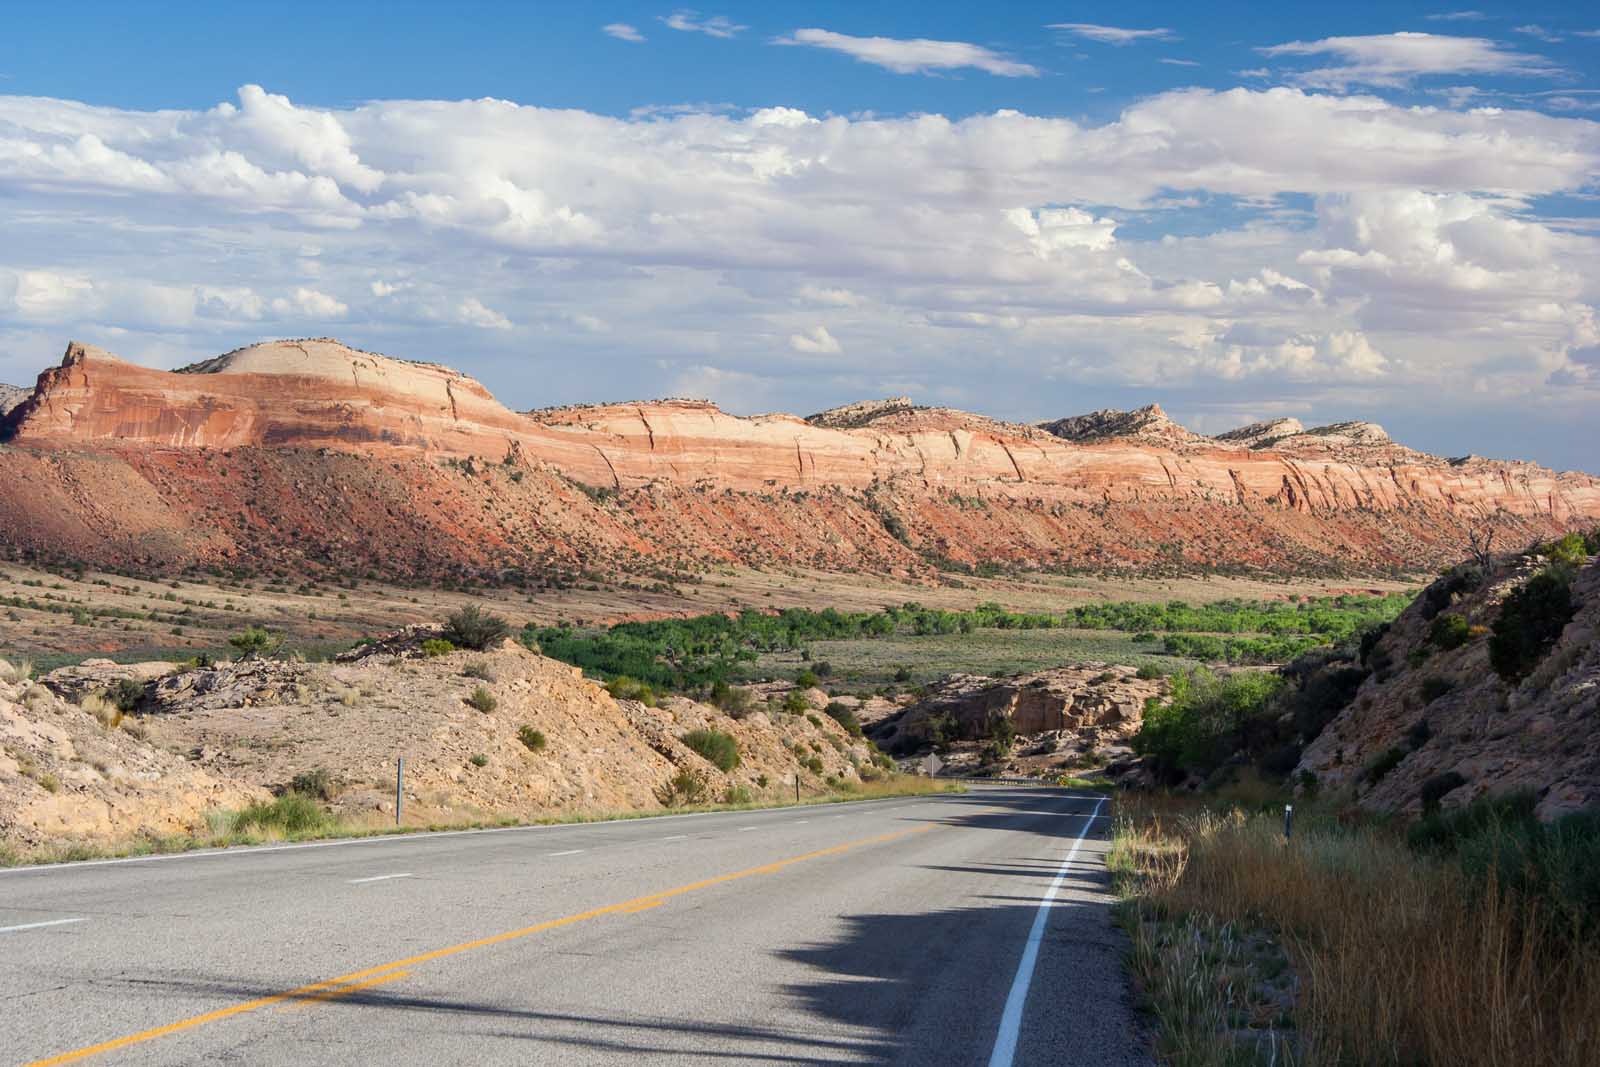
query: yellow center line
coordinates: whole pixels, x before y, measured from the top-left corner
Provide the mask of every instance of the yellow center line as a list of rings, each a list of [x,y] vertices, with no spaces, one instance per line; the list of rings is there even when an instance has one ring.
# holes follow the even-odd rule
[[[432,951],[234,1005],[33,1062],[24,1067],[49,1067],[76,1062],[101,1053],[120,1049],[285,1002],[325,999],[319,995],[331,990],[331,997],[376,983],[365,979],[400,977],[392,972],[477,949],[491,946],[604,916],[654,907],[674,897],[745,878],[777,872],[795,864],[930,831],[936,827],[929,825],[841,844],[625,901]]]
[[[357,991],[374,987],[408,976],[411,972],[403,970],[388,973],[364,981],[341,986],[301,998],[296,998],[291,1002],[280,1007],[278,1011],[291,1011],[320,1002],[325,1002]]]

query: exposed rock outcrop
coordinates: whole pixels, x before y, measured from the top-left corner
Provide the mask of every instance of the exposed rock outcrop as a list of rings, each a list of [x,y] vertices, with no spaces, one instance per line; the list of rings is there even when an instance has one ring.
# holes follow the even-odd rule
[[[1018,735],[1027,736],[1053,732],[1070,734],[1074,740],[1095,742],[1130,737],[1140,725],[1146,700],[1165,693],[1166,683],[1159,679],[1140,679],[1133,668],[1090,663],[999,679],[956,673],[929,687],[924,697],[898,715],[883,719],[871,733],[885,751],[908,753],[932,742],[936,723],[947,722],[946,740],[979,740],[990,736],[995,716],[1007,718]]]
[[[1305,433],[1305,428],[1299,420],[1291,417],[1284,417],[1253,423],[1217,435],[1216,440],[1243,447],[1250,448],[1269,447],[1286,438],[1295,437]]]
[[[0,419],[8,414],[30,395],[32,391],[21,387],[0,383]]]
[[[802,419],[782,414],[740,419],[702,401],[679,400],[510,412],[475,381],[441,366],[388,359],[325,340],[259,344],[177,372],[151,371],[77,343],[0,426],[0,547],[21,554],[158,570],[222,563],[432,577],[600,565],[612,571],[733,562],[912,574],[951,564],[1170,570],[1222,566],[1247,570],[1384,573],[1437,566],[1461,555],[1471,526],[1501,528],[1505,541],[1527,541],[1600,518],[1600,479],[1518,463],[1440,459],[1396,445],[1370,424],[1338,424],[1244,447],[1184,431],[1156,407],[1058,421],[1051,432],[948,409],[908,407],[897,399]]]
[[[1541,818],[1600,805],[1600,564],[1592,560],[1579,571],[1570,589],[1578,608],[1553,647],[1525,679],[1508,683],[1490,666],[1488,633],[1508,595],[1525,584],[1546,562],[1538,558],[1518,557],[1502,562],[1480,580],[1440,579],[1401,615],[1367,656],[1374,669],[1353,700],[1305,750],[1298,770],[1314,774],[1325,787],[1354,789],[1363,808],[1419,814],[1424,784],[1450,785],[1441,802],[1448,811],[1482,795],[1527,790],[1536,793]],[[1459,646],[1432,636],[1453,624],[1436,621],[1454,618],[1464,638]]]
[[[100,717],[56,695],[49,687],[19,677],[11,666],[0,664],[0,846],[30,846],[70,839],[115,840],[180,833],[204,828],[206,811],[220,807],[237,807],[267,796],[266,790],[212,773],[144,739],[141,725],[108,709]]]
[[[546,815],[552,812],[643,810],[662,808],[680,771],[699,782],[707,803],[733,795],[792,797],[796,773],[807,792],[874,774],[872,750],[829,717],[755,712],[735,720],[713,707],[675,696],[656,707],[614,698],[577,669],[534,653],[511,640],[488,652],[425,656],[417,646],[436,630],[417,628],[331,664],[254,658],[202,668],[144,665],[132,669],[102,661],[55,672],[38,683],[0,683],[0,845],[24,846],[75,838],[103,842],[204,828],[206,812],[267,798],[305,772],[326,771],[335,810],[350,817],[392,815],[394,760],[405,757],[407,810],[421,821]],[[124,678],[143,679],[146,689],[135,715],[107,726],[55,691],[86,697]],[[683,743],[684,734],[710,728],[734,737],[740,756],[738,766],[723,772]],[[467,700],[480,685],[495,698],[487,712]]]
[[[857,402],[836,407],[808,416],[805,421],[812,425],[838,429],[858,429],[890,415],[907,413],[913,410],[914,405],[909,397],[901,396],[882,400]]]
[[[1067,417],[1039,424],[1041,428],[1058,437],[1071,441],[1083,443],[1120,439],[1128,439],[1182,446],[1204,443],[1205,438],[1177,424],[1156,403],[1130,411],[1104,409],[1083,415]]]

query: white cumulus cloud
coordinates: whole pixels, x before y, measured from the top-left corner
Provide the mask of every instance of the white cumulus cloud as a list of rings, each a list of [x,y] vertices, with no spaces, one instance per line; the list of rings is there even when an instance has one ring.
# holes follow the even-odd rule
[[[818,325],[806,333],[790,335],[789,344],[794,351],[810,354],[835,354],[841,351],[841,345],[824,326]]]
[[[1378,35],[1331,37],[1313,41],[1296,41],[1257,49],[1268,57],[1331,56],[1342,61],[1341,65],[1296,72],[1291,77],[1296,84],[1320,88],[1345,89],[1354,84],[1402,88],[1421,76],[1440,75],[1488,74],[1546,77],[1559,73],[1559,68],[1545,59],[1513,50],[1491,39],[1412,32],[1400,32]]]

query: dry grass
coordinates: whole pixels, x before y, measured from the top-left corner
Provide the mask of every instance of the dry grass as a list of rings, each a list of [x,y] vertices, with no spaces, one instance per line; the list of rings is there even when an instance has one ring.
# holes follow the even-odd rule
[[[1551,929],[1535,902],[1515,900],[1490,885],[1477,887],[1450,861],[1420,857],[1380,827],[1342,826],[1333,819],[1309,820],[1285,843],[1278,816],[1209,809],[1191,799],[1149,798],[1122,805],[1112,861],[1130,905],[1137,967],[1168,1032],[1168,1050],[1179,1064],[1238,1062],[1239,1044],[1218,1026],[1215,1000],[1228,998],[1216,983],[1217,953],[1186,953],[1169,934],[1174,927],[1228,924],[1272,930],[1293,960],[1302,986],[1293,1015],[1299,1034],[1293,1058],[1307,1064],[1593,1065],[1600,1042],[1600,945],[1573,942],[1568,931]],[[1188,993],[1211,988],[1213,997]]]

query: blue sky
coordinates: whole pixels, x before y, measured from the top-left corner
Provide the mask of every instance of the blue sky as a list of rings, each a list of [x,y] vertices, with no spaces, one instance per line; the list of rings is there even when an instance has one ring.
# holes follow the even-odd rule
[[[1585,6],[1032,4],[580,5],[426,4],[87,5],[19,8],[0,42],[0,381],[28,380],[74,336],[164,366],[265,337],[330,334],[383,352],[456,364],[515,406],[670,394],[708,395],[736,411],[809,409],[888,392],[1020,420],[1156,401],[1206,433],[1282,412],[1309,422],[1372,417],[1408,443],[1439,452],[1526,455],[1554,465],[1600,468],[1600,237],[1600,16]]]

